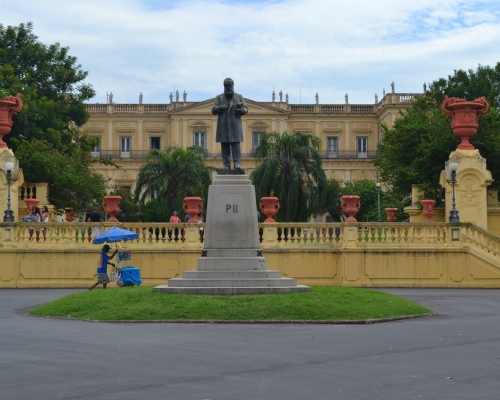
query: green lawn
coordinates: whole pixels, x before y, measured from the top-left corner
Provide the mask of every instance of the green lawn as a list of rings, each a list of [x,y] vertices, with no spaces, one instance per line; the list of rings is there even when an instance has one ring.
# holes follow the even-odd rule
[[[312,291],[286,294],[222,296],[200,295],[183,295],[154,292],[151,287],[125,287],[102,290],[86,291],[71,295],[44,305],[32,311],[32,315],[65,317],[94,320],[280,320],[360,320],[432,313],[430,309],[393,295],[371,290],[354,288],[313,286]]]

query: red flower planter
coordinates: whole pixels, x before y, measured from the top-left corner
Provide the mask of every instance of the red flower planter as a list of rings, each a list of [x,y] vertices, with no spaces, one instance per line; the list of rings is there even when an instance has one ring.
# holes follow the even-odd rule
[[[33,208],[38,206],[39,202],[40,204],[40,199],[32,198],[28,199],[24,199],[24,201],[27,207],[27,215],[30,215]]]
[[[119,204],[122,198],[121,196],[105,196],[102,205],[105,211],[109,216],[107,222],[118,222],[120,221],[116,218],[116,214],[117,214],[122,210],[119,208]]]
[[[482,116],[488,111],[489,105],[484,97],[479,98],[469,102],[459,98],[445,96],[441,106],[443,112],[447,115],[452,118],[452,125],[453,133],[461,139],[461,142],[456,149],[465,150],[474,150],[474,146],[469,143],[469,138],[476,134],[478,127],[478,118]]]
[[[360,197],[356,195],[346,195],[341,197],[341,207],[343,212],[347,214],[348,214],[348,218],[344,221],[347,222],[357,222],[357,221],[354,217],[355,214],[359,211],[360,205]]]
[[[260,203],[259,205],[262,212],[268,217],[264,222],[265,223],[274,223],[276,222],[272,217],[279,211],[280,207],[279,199],[276,197],[263,197],[260,199]]]
[[[188,222],[189,223],[198,223],[197,216],[203,209],[203,205],[202,198],[198,197],[188,197],[184,198],[183,208],[186,214],[190,214],[191,218]]]
[[[3,136],[7,135],[10,131],[13,123],[12,117],[21,111],[23,103],[20,97],[20,93],[15,96],[10,95],[5,98],[0,99],[0,148],[8,148],[7,144],[3,140]]]
[[[422,204],[423,210],[423,214],[426,218],[425,222],[430,223],[428,222],[433,222],[431,219],[434,214],[434,213],[433,209],[436,202],[435,200],[421,200],[420,203]]]
[[[385,211],[386,211],[387,219],[388,222],[396,222],[396,214],[398,210],[398,208],[386,208]]]

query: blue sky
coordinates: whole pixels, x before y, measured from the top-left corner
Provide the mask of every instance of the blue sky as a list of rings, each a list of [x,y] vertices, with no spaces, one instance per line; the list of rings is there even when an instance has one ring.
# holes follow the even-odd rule
[[[316,92],[321,103],[342,103],[347,92],[351,103],[372,104],[376,93],[381,97],[384,88],[388,91],[393,80],[398,93],[421,92],[423,84],[448,75],[455,69],[476,68],[478,64],[494,66],[500,59],[500,1],[430,0],[409,1],[395,0],[353,0],[349,1],[325,0],[253,0],[241,1],[180,0],[176,1],[138,0],[22,0],[2,11],[1,24],[10,25],[33,21],[35,34],[45,43],[57,42],[70,47],[70,54],[77,57],[98,95],[91,102],[106,103],[106,92],[113,92],[115,103],[136,103],[142,91],[145,103],[166,103],[171,90],[187,91],[189,101],[202,101],[222,92],[222,80],[230,75],[235,81],[235,90],[246,97],[258,101],[270,101],[272,91],[288,93],[292,103],[313,103]]]

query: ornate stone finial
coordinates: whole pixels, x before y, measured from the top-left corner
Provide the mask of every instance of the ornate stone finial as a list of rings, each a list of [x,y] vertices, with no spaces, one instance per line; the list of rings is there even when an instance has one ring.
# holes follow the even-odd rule
[[[345,97],[345,104],[348,105],[349,103],[348,95],[346,92]]]
[[[280,100],[280,102],[282,102],[283,96],[283,94],[281,90],[280,90],[279,94]]]
[[[140,92],[139,99],[139,104],[142,104],[143,100],[143,96],[142,92]]]
[[[395,93],[395,85],[394,80],[391,84],[392,92],[393,93]]]
[[[179,102],[179,92],[180,91],[176,90],[176,102]]]
[[[183,101],[186,102],[187,100],[187,93],[184,89],[183,96]]]
[[[275,92],[273,89],[272,96],[272,102],[275,102]]]
[[[315,96],[316,104],[319,104],[319,96],[317,92]]]
[[[287,104],[289,101],[289,97],[288,92],[285,96],[286,102]]]
[[[383,92],[383,97],[387,96],[386,95],[386,92],[384,87]]]
[[[423,91],[425,94],[427,90],[427,86],[425,82],[424,82],[423,87]]]
[[[169,97],[170,99],[170,103],[173,103],[173,94],[171,91]]]
[[[375,94],[375,104],[378,104],[378,96],[379,95]]]
[[[7,135],[11,131],[12,123],[13,125],[12,117],[20,112],[23,106],[23,102],[21,98],[19,93],[15,96],[10,95],[5,98],[0,98],[0,149],[8,149],[7,144],[3,140],[3,136]]]

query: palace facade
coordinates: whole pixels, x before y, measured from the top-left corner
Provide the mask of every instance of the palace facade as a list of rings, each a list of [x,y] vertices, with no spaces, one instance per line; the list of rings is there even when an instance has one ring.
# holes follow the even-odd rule
[[[321,139],[323,164],[327,177],[334,178],[341,184],[347,181],[376,180],[376,169],[372,164],[377,152],[377,145],[383,133],[380,123],[391,127],[400,112],[409,107],[418,94],[388,93],[376,104],[290,104],[284,101],[262,102],[245,99],[250,112],[242,117],[244,140],[241,144],[242,166],[249,174],[255,168],[256,159],[252,156],[262,133],[274,131],[302,132],[314,134]],[[220,144],[216,143],[217,116],[211,114],[214,98],[199,102],[173,101],[169,104],[87,104],[87,110],[90,114],[90,120],[81,128],[91,136],[99,138],[101,144],[93,150],[92,155],[110,158],[122,168],[99,165],[95,169],[109,179],[112,185],[134,190],[137,174],[150,149],[165,149],[171,145],[186,147],[196,144],[205,148],[208,153],[207,164],[220,168],[222,164]]]

